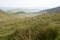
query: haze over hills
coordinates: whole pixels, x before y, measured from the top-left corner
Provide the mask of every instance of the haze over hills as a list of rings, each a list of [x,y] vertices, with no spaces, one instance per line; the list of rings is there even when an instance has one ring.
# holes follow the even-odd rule
[[[40,11],[46,9],[44,8],[33,8],[35,9],[29,8],[25,8],[21,7],[23,8],[19,8],[15,7],[17,8],[13,7],[0,7],[0,9],[7,10],[5,11],[12,12],[22,11],[29,12],[35,12]]]
[[[53,8],[47,8],[49,9],[44,8],[40,9],[41,8],[37,9],[29,9],[23,8],[19,8],[7,7],[0,7],[0,9],[1,9],[8,12],[14,12],[12,13],[17,12],[23,11],[26,12],[37,12],[41,11],[41,12],[45,11],[48,12],[52,12],[60,10],[60,6]]]
[[[21,9],[23,8],[19,9],[15,9],[7,10],[2,10],[8,13],[17,17],[30,17],[43,14],[49,12],[50,13],[51,12],[60,11],[60,6],[57,7],[49,9],[42,10],[38,9]]]
[[[14,9],[12,10],[8,10],[8,12],[17,12],[21,11],[28,12],[37,12],[42,10],[40,9]]]

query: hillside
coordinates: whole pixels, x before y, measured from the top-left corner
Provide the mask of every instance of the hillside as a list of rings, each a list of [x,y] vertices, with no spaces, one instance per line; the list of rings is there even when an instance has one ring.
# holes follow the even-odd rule
[[[4,14],[6,13],[1,11],[0,14],[1,18],[0,19],[7,20],[5,21],[0,22],[0,40],[60,40],[60,12],[59,11],[49,14],[51,13],[41,15],[33,16],[35,17],[21,18],[16,18],[8,14]]]
[[[2,10],[0,10],[0,20],[9,20],[13,18],[14,17],[10,15],[6,12]]]
[[[7,40],[2,37],[6,37],[4,36],[9,37],[6,35],[10,35],[14,32],[15,28],[14,27],[8,26],[6,25],[10,25],[12,22],[13,24],[13,22],[16,18],[10,15],[4,11],[2,10],[0,10],[0,40]]]

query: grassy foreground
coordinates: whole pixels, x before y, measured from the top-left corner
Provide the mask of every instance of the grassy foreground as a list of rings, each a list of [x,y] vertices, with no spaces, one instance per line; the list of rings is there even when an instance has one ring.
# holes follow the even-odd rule
[[[11,17],[5,14],[3,13],[5,12],[1,12],[0,15],[0,40],[60,40],[60,12],[56,12],[48,14],[39,15],[34,17],[26,18],[22,18],[18,19],[20,18]]]

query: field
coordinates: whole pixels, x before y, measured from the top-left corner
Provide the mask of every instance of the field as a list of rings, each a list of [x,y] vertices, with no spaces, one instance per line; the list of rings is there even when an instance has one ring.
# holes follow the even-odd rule
[[[33,17],[21,18],[17,18],[4,12],[0,11],[0,40],[60,40],[60,12],[59,11],[51,13],[44,14],[35,16]]]

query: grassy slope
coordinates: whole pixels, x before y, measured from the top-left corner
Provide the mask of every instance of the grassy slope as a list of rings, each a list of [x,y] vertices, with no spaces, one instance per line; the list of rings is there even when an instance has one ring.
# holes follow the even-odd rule
[[[60,40],[58,35],[60,35],[59,33],[60,29],[60,12],[54,12],[56,13],[46,14],[40,15],[33,17],[21,19],[22,18],[18,19],[20,18],[15,18],[7,15],[6,13],[6,15],[2,13],[0,13],[1,15],[0,14],[1,18],[0,19],[3,18],[4,21],[1,21],[0,24],[1,29],[0,30],[0,35],[4,35],[2,36],[0,36],[0,40]],[[7,16],[7,17],[6,18],[6,16]]]
[[[17,18],[15,18],[12,16],[11,16],[5,12],[1,10],[0,11],[0,40],[4,40],[5,36],[10,35],[14,32],[15,29],[14,26],[10,26],[11,23],[13,23],[13,21]],[[8,24],[9,26],[7,26]]]

